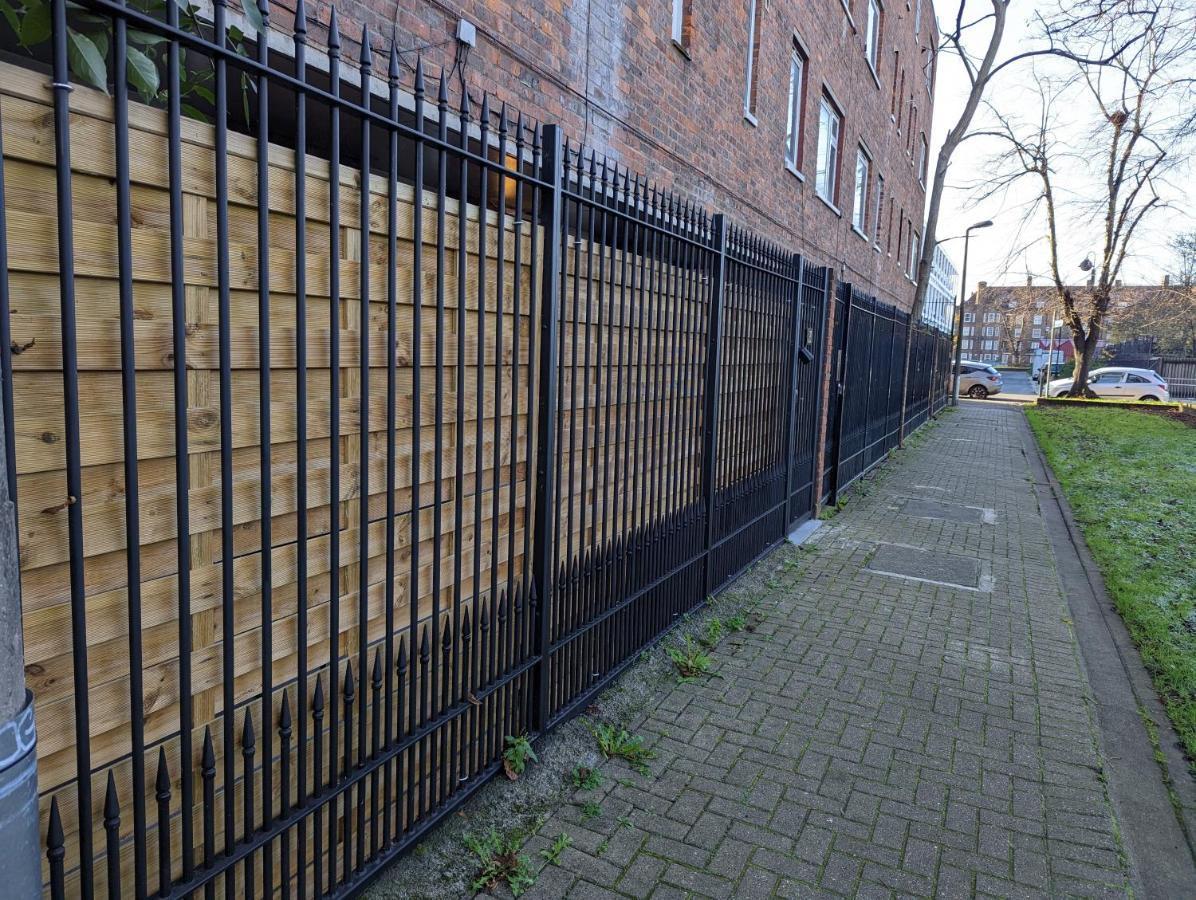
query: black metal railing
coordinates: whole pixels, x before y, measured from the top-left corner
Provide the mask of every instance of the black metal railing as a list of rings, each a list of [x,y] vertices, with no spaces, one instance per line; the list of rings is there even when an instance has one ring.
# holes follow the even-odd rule
[[[52,100],[35,77],[21,103],[53,114],[5,120],[5,164],[53,184],[55,243],[0,240],[0,308],[8,478],[15,498],[61,496],[61,504],[20,504],[26,596],[48,623],[45,658],[68,661],[35,686],[40,717],[70,716],[42,739],[48,892],[53,896],[338,896],[351,894],[500,770],[507,737],[540,735],[578,711],[641,651],[814,511],[827,324],[834,328],[826,460],[838,490],[896,444],[907,316],[843,286],[832,310],[829,271],[685,201],[542,125],[464,92],[452,104],[446,72],[431,81],[418,61],[409,78],[393,41],[382,74],[368,30],[355,63],[343,61],[336,11],[329,22],[326,66],[309,57],[306,10],[299,3],[288,55],[236,30],[221,0],[201,28],[185,28],[173,2],[160,17],[113,0],[80,0],[112,32],[106,82],[111,97],[73,85],[72,5],[52,0]],[[911,429],[942,405],[942,339],[916,335]],[[26,334],[48,318],[11,309],[13,287],[53,282],[58,326],[36,351]],[[32,222],[49,199],[28,186],[0,209]],[[163,84],[150,106],[129,99],[148,61]],[[56,409],[62,424],[38,431],[42,405]]]

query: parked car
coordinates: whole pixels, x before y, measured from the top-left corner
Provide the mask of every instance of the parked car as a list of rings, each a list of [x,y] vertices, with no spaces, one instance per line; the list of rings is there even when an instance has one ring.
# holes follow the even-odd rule
[[[989,364],[965,360],[960,363],[958,377],[960,394],[969,396],[975,399],[984,399],[1001,391],[1003,386],[1003,379],[998,370]]]
[[[1034,382],[1038,383],[1042,375],[1042,371],[1047,365],[1043,363],[1038,366],[1032,373],[1031,377]],[[1051,369],[1052,376],[1059,377],[1065,364],[1064,362],[1057,362],[1052,364]]]
[[[1158,373],[1151,369],[1123,367],[1103,367],[1091,371],[1089,375],[1089,386],[1097,396],[1102,398],[1144,401],[1168,401],[1170,397],[1167,383]],[[1049,382],[1048,392],[1051,397],[1065,397],[1073,383],[1073,378],[1061,378]]]

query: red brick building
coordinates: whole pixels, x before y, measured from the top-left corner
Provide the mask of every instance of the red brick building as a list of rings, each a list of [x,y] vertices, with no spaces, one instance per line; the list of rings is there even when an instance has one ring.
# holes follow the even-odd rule
[[[913,304],[912,255],[921,234],[925,197],[926,139],[931,122],[936,26],[930,0],[774,0],[746,0],[733,4],[688,0],[646,4],[615,0],[576,4],[545,0],[410,0],[347,0],[338,6],[348,59],[355,59],[362,22],[379,35],[395,34],[409,66],[420,51],[429,70],[452,69],[454,95],[463,81],[475,98],[485,91],[542,121],[559,122],[570,140],[580,140],[638,172],[836,270],[836,279],[852,281],[881,299],[908,309]],[[321,45],[331,5],[308,5],[312,42]],[[476,46],[460,48],[456,36],[461,18],[476,26]]]

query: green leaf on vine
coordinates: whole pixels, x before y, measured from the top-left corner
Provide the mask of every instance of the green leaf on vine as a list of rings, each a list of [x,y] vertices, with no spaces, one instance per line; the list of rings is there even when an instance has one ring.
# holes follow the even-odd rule
[[[107,93],[107,72],[104,55],[91,37],[68,28],[68,60],[71,71],[87,83]]]
[[[148,98],[155,96],[159,88],[159,74],[157,66],[153,60],[143,52],[135,47],[129,47],[127,51],[128,59],[128,77],[133,86],[144,96]]]
[[[15,8],[6,0],[0,0],[0,13],[8,23],[14,33],[19,37],[21,26],[21,19]]]
[[[44,2],[39,5],[25,5],[18,34],[18,40],[21,46],[27,49],[47,41],[51,34],[51,11],[49,2]]]
[[[246,17],[253,26],[256,32],[260,35],[264,30],[264,23],[261,12],[252,0],[241,0],[241,5]]]

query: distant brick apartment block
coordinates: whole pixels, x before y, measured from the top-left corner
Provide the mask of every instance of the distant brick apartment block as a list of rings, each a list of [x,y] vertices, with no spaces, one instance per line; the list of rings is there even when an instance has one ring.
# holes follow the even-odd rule
[[[1047,348],[1051,338],[1051,327],[1061,311],[1055,287],[1051,285],[1034,285],[1029,280],[1023,285],[991,285],[982,281],[965,302],[963,308],[962,352],[965,357],[978,361],[1020,367],[1029,366],[1035,358],[1035,351]],[[1129,322],[1135,308],[1153,302],[1159,294],[1168,290],[1168,285],[1124,285],[1119,282],[1114,289],[1111,308],[1105,326],[1105,341],[1119,334],[1119,323]],[[1056,338],[1069,339],[1070,334],[1061,328]],[[1074,286],[1072,290],[1081,293],[1087,290],[1087,286]]]
[[[937,31],[931,0],[744,0],[738,3],[686,0],[646,4],[622,0],[596,0],[587,4],[520,0],[346,0],[338,5],[348,58],[355,58],[361,23],[387,38],[394,28],[406,64],[413,65],[418,50],[434,76],[440,66],[451,72],[454,95],[465,85],[476,99],[485,91],[538,119],[562,123],[565,133],[687,198],[732,215],[738,222],[834,271],[837,280],[848,280],[887,302],[909,309],[913,303],[915,263],[922,229]],[[311,42],[322,45],[331,6],[308,5]],[[476,46],[463,51],[455,39],[461,17],[476,26]]]

